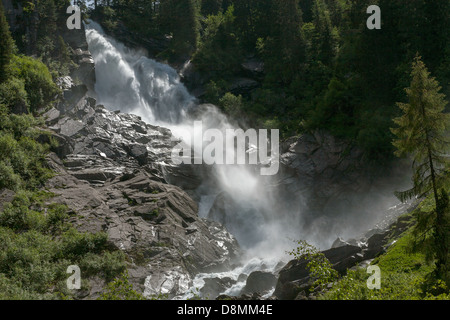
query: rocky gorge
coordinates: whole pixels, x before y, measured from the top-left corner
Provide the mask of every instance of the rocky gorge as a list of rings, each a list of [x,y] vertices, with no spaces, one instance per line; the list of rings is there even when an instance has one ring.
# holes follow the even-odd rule
[[[126,254],[130,281],[138,291],[148,296],[166,294],[171,298],[185,297],[195,286],[195,279],[202,273],[200,293],[205,297],[215,298],[234,287],[235,296],[245,299],[275,298],[279,299],[314,298],[306,293],[311,284],[304,262],[281,259],[272,266],[261,264],[254,268],[246,269],[243,263],[244,250],[232,231],[236,223],[227,213],[240,210],[240,203],[225,191],[215,194],[205,217],[199,215],[202,195],[197,192],[210,168],[174,165],[169,157],[177,141],[169,129],[146,122],[139,116],[115,110],[97,103],[95,91],[96,75],[95,63],[86,41],[85,30],[64,35],[66,42],[70,44],[79,67],[68,77],[60,78],[58,84],[63,91],[62,100],[44,115],[47,127],[59,144],[48,157],[49,166],[58,174],[47,182],[46,189],[55,194],[54,202],[65,204],[73,213],[72,222],[80,231],[107,232],[111,244]],[[318,244],[333,246],[323,253],[340,273],[359,264],[367,263],[387,247],[392,234],[405,229],[409,222],[395,219],[413,206],[397,206],[387,210],[386,203],[374,208],[373,203],[383,199],[390,190],[381,192],[393,179],[373,179],[373,183],[367,183],[365,177],[378,175],[366,168],[358,150],[348,143],[336,139],[323,131],[288,139],[283,143],[280,174],[266,181],[270,194],[281,201],[263,210],[267,221],[273,221],[269,217],[276,208],[289,223],[300,210],[307,212],[300,221],[303,226],[297,236],[315,236]],[[91,278],[89,292],[80,293],[80,298],[95,299],[105,284]],[[338,235],[345,237],[368,229],[368,224],[376,228],[356,239],[329,243],[331,238]],[[364,224],[357,222],[353,225],[345,222],[337,226],[332,222],[344,219],[351,220],[360,215],[361,222],[369,211],[379,212]],[[233,277],[219,276],[231,270],[241,270]],[[381,225],[374,226],[381,219]]]

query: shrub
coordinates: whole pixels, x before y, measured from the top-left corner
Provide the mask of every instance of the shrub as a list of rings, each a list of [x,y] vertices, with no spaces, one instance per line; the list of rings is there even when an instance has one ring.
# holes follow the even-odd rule
[[[312,291],[318,286],[323,289],[327,284],[335,281],[338,277],[337,271],[333,269],[331,264],[324,254],[322,253],[316,248],[305,241],[301,240],[296,242],[298,247],[290,252],[287,253],[295,258],[295,259],[308,261],[307,267],[310,273],[310,277],[315,280],[311,289]]]
[[[106,289],[101,295],[98,300],[147,300],[144,296],[136,292],[133,288],[132,284],[129,283],[128,276],[128,272],[123,272],[120,276],[113,281],[108,284]]]
[[[51,101],[53,101],[59,92],[59,90],[53,81],[52,77],[48,69],[41,61],[25,56],[14,56],[11,62],[12,75],[24,81],[26,91],[28,95],[28,99],[30,107],[30,111],[34,113],[40,108],[47,107]]]
[[[62,248],[58,256],[68,258],[77,258],[86,254],[90,252],[95,253],[100,253],[106,248],[107,240],[107,234],[102,232],[94,234],[90,233],[81,233],[76,230],[72,228],[63,234],[62,241]]]
[[[29,104],[28,101],[28,97],[27,93],[25,89],[25,84],[23,80],[13,77],[0,84],[0,101],[10,108],[14,113],[27,113]]]
[[[237,96],[233,95],[234,94],[228,92],[220,99],[219,104],[226,112],[228,114],[233,117],[235,117],[239,116],[242,112],[243,103],[242,101],[242,97],[241,95]]]

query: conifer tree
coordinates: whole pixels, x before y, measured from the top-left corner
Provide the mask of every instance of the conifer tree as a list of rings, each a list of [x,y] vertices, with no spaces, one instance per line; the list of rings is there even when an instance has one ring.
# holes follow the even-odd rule
[[[443,181],[448,172],[445,171],[448,164],[448,155],[450,143],[447,136],[450,123],[450,115],[444,112],[447,104],[444,94],[440,93],[441,88],[436,80],[432,78],[421,58],[416,56],[413,65],[411,86],[405,90],[409,99],[408,103],[397,103],[404,115],[393,120],[399,126],[391,130],[397,137],[392,144],[397,148],[396,155],[401,156],[411,155],[413,162],[413,188],[396,194],[401,201],[432,192],[435,202],[433,229],[434,247],[438,276],[448,281],[448,275],[449,233],[450,233],[447,214],[448,210],[448,198],[447,193],[444,189]]]
[[[329,65],[334,57],[335,53],[335,43],[333,33],[333,28],[328,10],[326,5],[323,0],[315,0],[313,7],[313,20],[315,31],[315,37],[313,45],[317,53],[317,59],[323,62],[324,64]]]
[[[172,43],[172,47],[177,54],[192,54],[196,49],[199,41],[200,33],[200,24],[199,19],[200,7],[196,0],[166,0],[161,3],[160,23],[165,30],[172,33],[173,37]]]
[[[265,44],[265,59],[269,66],[267,67],[268,77],[273,83],[280,82],[285,85],[290,83],[295,76],[300,73],[302,64],[305,60],[305,43],[301,29],[303,24],[301,11],[296,0],[273,0],[273,29]]]
[[[10,61],[14,48],[14,43],[9,30],[9,25],[6,19],[3,5],[0,0],[0,83],[4,82],[7,77],[7,67]]]

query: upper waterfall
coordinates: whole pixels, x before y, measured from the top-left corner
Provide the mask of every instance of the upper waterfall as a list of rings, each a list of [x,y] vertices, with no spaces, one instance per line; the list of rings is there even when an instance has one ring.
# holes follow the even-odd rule
[[[195,98],[191,96],[185,87],[180,81],[180,77],[174,69],[169,66],[148,58],[142,53],[131,50],[121,43],[105,35],[100,25],[92,21],[86,25],[86,32],[89,48],[95,61],[97,82],[95,88],[98,102],[112,108],[117,108],[124,112],[133,113],[142,117],[144,121],[154,124],[178,124],[184,119],[186,111],[194,102]]]

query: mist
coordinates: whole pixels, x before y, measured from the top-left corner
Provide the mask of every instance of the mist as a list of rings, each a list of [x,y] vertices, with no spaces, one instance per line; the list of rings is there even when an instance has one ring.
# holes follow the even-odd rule
[[[328,249],[339,236],[345,239],[356,238],[386,219],[386,212],[400,202],[392,195],[394,191],[407,187],[409,183],[404,174],[404,167],[395,168],[383,178],[369,182],[357,192],[343,190],[344,195],[340,195],[339,201],[324,204],[324,209],[316,211],[307,206],[310,195],[309,190],[295,191],[279,187],[284,183],[283,171],[275,176],[261,176],[258,165],[216,165],[209,168],[201,186],[194,192],[199,204],[199,216],[221,222],[236,238],[244,250],[243,263],[239,268],[226,274],[235,278],[241,273],[247,273],[259,269],[274,270],[280,260],[287,262],[289,258],[286,252],[296,247],[293,240],[305,240],[321,249]],[[136,114],[149,124],[166,127],[172,131],[175,140],[183,140],[190,143],[191,139],[185,139],[187,135],[202,136],[203,132],[193,131],[193,121],[203,121],[203,130],[216,129],[224,133],[228,129],[238,129],[236,122],[226,116],[216,107],[212,105],[198,106],[196,99],[192,96],[181,82],[176,70],[166,65],[145,57],[144,52],[129,49],[121,43],[105,35],[98,23],[92,22],[87,26],[86,32],[89,48],[95,62],[97,79],[94,96],[98,102],[109,109]],[[199,275],[196,280],[198,285],[206,275]],[[242,283],[238,284],[233,290],[237,292]]]

